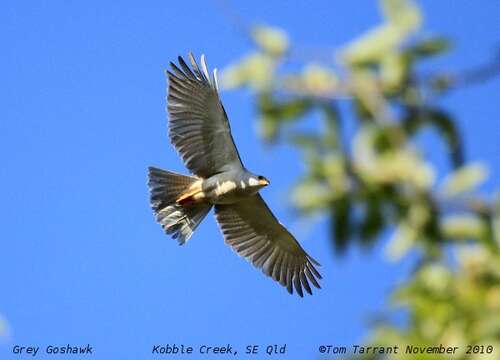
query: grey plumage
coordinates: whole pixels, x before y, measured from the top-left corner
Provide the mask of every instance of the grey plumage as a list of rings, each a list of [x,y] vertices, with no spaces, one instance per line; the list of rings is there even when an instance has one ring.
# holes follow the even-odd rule
[[[198,179],[196,178],[163,170],[153,167],[149,167],[149,179],[148,184],[151,196],[151,205],[156,215],[156,219],[162,226],[166,233],[170,235],[182,245],[189,240],[196,228],[210,210],[212,205],[202,204],[195,206],[185,207],[176,203],[176,198]]]
[[[190,53],[191,68],[180,56],[177,65],[170,63],[172,71],[167,71],[169,82],[168,95],[169,137],[187,167],[196,176],[187,176],[153,168],[149,172],[149,184],[151,195],[151,205],[158,221],[166,231],[183,244],[189,239],[195,229],[213,206],[215,206],[215,216],[226,242],[237,253],[287,289],[290,294],[294,292],[303,297],[303,290],[312,295],[311,284],[318,289],[321,276],[315,267],[320,265],[305,252],[298,242],[274,216],[258,192],[263,187],[270,183],[266,178],[252,174],[244,167],[233,140],[226,112],[219,98],[216,71],[210,76],[204,57],[201,58],[201,69]]]
[[[239,254],[247,259],[255,266],[262,269],[265,274],[287,287],[288,291],[292,293],[291,281],[297,293],[302,296],[302,286],[310,294],[312,294],[308,281],[304,275],[307,270],[313,271],[320,279],[321,277],[313,265],[319,265],[314,259],[307,255],[300,245],[284,226],[278,222],[258,193],[246,199],[230,205],[215,205],[215,215],[225,238],[225,242],[229,245]],[[287,258],[287,262],[277,262],[277,259],[283,256]],[[320,287],[313,275],[313,286]]]
[[[179,62],[184,71],[180,70],[175,64],[170,63],[174,73],[167,71],[169,82],[168,105],[169,121],[169,135],[172,143],[184,161],[188,169],[198,176],[207,178],[216,173],[227,171],[234,167],[243,168],[243,166],[232,137],[226,113],[219,99],[215,81],[212,81],[201,72],[192,55],[189,56],[193,65],[194,74],[180,56]]]

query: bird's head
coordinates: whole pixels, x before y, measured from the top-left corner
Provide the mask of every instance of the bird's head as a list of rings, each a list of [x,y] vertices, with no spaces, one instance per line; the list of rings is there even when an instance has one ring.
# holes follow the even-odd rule
[[[249,186],[254,188],[259,189],[266,186],[270,184],[270,181],[265,177],[261,175],[250,175],[247,181]]]

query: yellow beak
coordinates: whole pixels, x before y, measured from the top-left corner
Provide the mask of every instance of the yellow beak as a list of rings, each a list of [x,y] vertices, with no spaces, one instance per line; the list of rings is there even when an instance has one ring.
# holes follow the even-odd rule
[[[266,186],[270,184],[270,181],[266,179],[263,179],[259,180],[259,185],[264,186]]]

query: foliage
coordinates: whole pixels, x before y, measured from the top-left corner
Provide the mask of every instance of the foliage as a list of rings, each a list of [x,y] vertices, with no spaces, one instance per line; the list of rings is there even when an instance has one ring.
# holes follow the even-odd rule
[[[381,324],[375,329],[369,342],[381,346],[392,346],[399,343],[402,349],[407,345],[424,346],[444,344],[442,346],[460,346],[455,355],[446,355],[446,359],[464,359],[468,358],[489,359],[497,359],[500,346],[500,257],[498,252],[492,252],[481,246],[461,246],[458,250],[458,268],[454,270],[449,266],[442,264],[428,264],[420,268],[409,282],[394,292],[392,305],[396,308],[403,307],[409,310],[409,319],[410,325],[407,329]],[[467,345],[475,345],[484,346],[484,351],[477,354],[467,354]],[[389,359],[415,359],[415,354],[403,354],[401,350],[399,355],[386,356]],[[437,355],[419,355],[418,359],[434,359]],[[494,350],[491,354],[487,354],[487,346],[492,346]]]
[[[285,31],[261,25],[250,31],[256,49],[223,71],[222,81],[226,88],[248,87],[257,99],[261,135],[268,142],[285,141],[302,150],[306,172],[294,187],[291,199],[303,215],[319,212],[328,214],[331,222],[332,240],[337,253],[341,254],[352,241],[369,247],[389,229],[393,232],[386,248],[387,257],[395,262],[412,250],[418,250],[420,265],[408,282],[393,294],[393,302],[408,311],[409,324],[402,330],[388,320],[376,325],[369,341],[373,344],[458,344],[495,343],[500,350],[500,205],[478,197],[476,189],[487,177],[487,167],[479,163],[465,163],[462,138],[454,117],[439,105],[440,97],[447,92],[459,89],[459,77],[443,72],[424,76],[417,71],[419,63],[450,50],[450,41],[441,37],[423,37],[420,30],[424,18],[417,5],[409,0],[382,0],[380,4],[383,16],[382,23],[332,54],[330,63],[325,64],[310,60],[302,64],[302,71],[296,72],[286,71],[295,60],[295,52]],[[427,153],[417,138],[422,129],[431,129],[444,144],[449,162],[449,172],[443,181],[437,181],[436,154]],[[466,245],[474,249],[472,256],[445,258],[446,249],[457,251]],[[320,124],[311,124],[309,131],[298,130],[298,123],[309,122],[319,116]],[[351,134],[344,128],[354,128]]]

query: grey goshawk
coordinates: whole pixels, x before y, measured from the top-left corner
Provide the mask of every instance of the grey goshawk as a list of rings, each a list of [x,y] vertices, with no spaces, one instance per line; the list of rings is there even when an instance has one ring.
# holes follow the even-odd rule
[[[304,290],[312,294],[310,283],[320,289],[318,281],[322,277],[314,266],[320,264],[307,254],[293,236],[274,216],[258,192],[270,182],[264,177],[253,174],[244,167],[232,137],[227,115],[219,97],[216,70],[210,75],[203,55],[200,68],[190,53],[191,68],[180,56],[178,66],[171,62],[171,71],[167,71],[169,83],[168,92],[169,138],[193,176],[188,176],[149,167],[149,184],[151,205],[158,221],[167,233],[172,235],[180,244],[184,244],[212,207],[226,243],[267,275],[287,288],[289,293],[295,292],[302,297]]]

